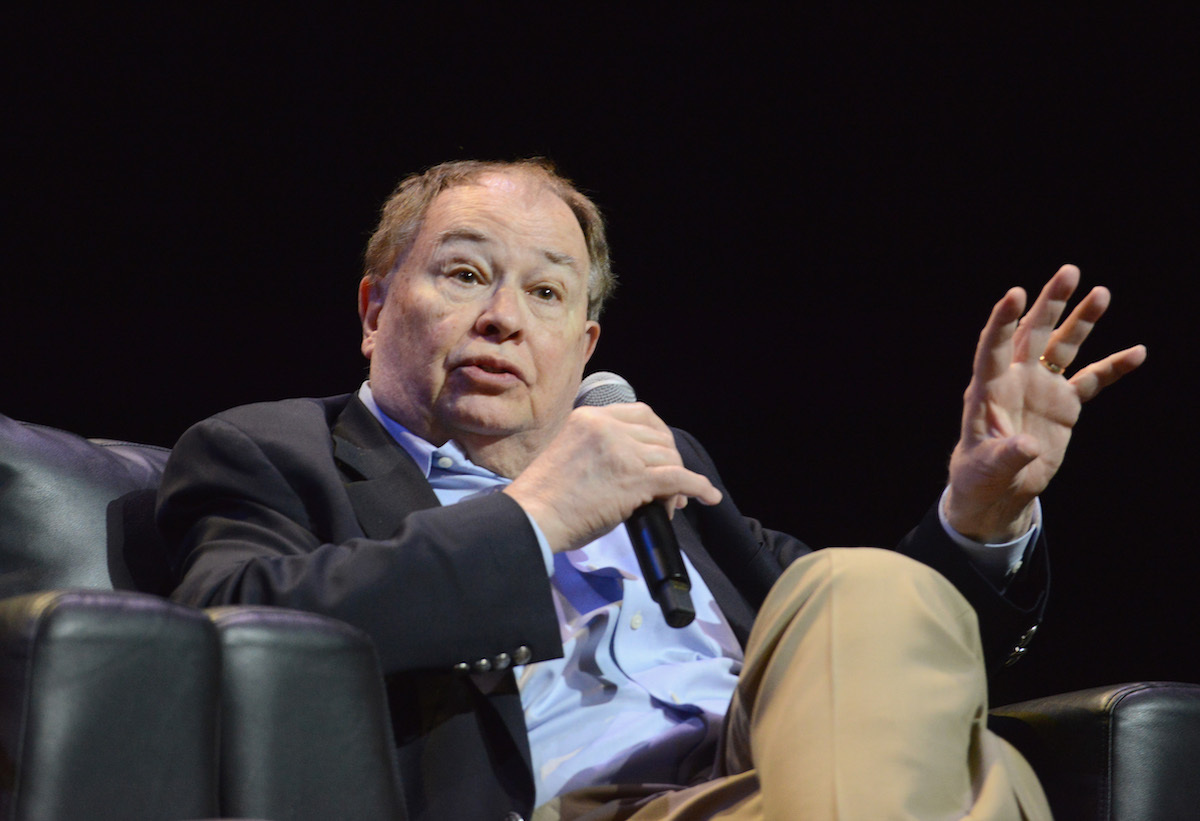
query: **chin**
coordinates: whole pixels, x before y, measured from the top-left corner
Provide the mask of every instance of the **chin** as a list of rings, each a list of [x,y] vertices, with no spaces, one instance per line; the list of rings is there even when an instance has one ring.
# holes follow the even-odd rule
[[[446,428],[452,432],[452,438],[457,433],[480,436],[501,437],[520,433],[533,427],[533,419],[528,407],[522,408],[516,403],[505,401],[498,397],[486,397],[474,396],[456,401],[440,416]]]

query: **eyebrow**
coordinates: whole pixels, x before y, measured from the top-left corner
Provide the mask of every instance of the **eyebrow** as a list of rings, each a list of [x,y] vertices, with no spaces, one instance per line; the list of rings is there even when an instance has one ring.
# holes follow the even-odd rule
[[[489,237],[481,232],[470,228],[461,227],[449,229],[438,234],[436,244],[440,246],[460,241],[477,244],[487,244],[491,241]],[[540,253],[553,264],[574,267],[577,261],[573,256],[556,250],[545,248],[539,248]]]

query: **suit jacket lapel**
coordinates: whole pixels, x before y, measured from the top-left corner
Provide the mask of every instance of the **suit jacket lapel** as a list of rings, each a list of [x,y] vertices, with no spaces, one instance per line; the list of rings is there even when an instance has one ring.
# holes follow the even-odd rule
[[[386,539],[396,535],[408,513],[441,505],[427,479],[409,455],[391,436],[358,398],[354,396],[340,415],[332,429],[335,459],[343,476],[347,493],[364,534],[371,539]],[[502,722],[523,763],[519,776],[523,781],[531,803],[533,794],[532,767],[524,718],[514,679],[510,670],[504,680],[491,697],[482,694],[473,678],[456,677],[440,686],[469,688],[473,699],[485,696],[478,701],[480,709],[489,709]]]
[[[358,398],[354,397],[340,415],[332,430],[335,459],[344,477],[346,490],[357,518],[366,536],[373,539],[388,539],[396,534],[409,512],[438,506],[439,502],[425,477],[411,458],[394,440]]]
[[[686,555],[705,582],[734,633],[744,648],[755,619],[755,612],[703,544],[696,529],[688,516],[677,513],[672,522],[682,551]]]

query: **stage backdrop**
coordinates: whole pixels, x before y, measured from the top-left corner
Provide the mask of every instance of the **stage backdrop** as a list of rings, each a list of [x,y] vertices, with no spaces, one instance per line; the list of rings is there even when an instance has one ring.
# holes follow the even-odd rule
[[[444,5],[418,13],[387,2],[313,5],[23,11],[3,26],[5,215],[0,313],[0,412],[93,435],[171,443],[189,423],[236,403],[353,390],[364,376],[354,299],[362,249],[382,201],[400,176],[446,158],[550,155],[607,211],[621,288],[606,317],[596,367],[622,372],[667,421],[692,430],[709,446],[743,509],[815,544],[892,544],[940,493],[976,337],[992,303],[1012,284],[1034,289],[1068,260],[1116,294],[1112,311],[1085,351],[1095,356],[1141,341],[1151,349],[1146,369],[1088,406],[1064,471],[1044,499],[1054,559],[1053,608],[1029,660],[1001,685],[996,700],[1129,679],[1200,679],[1195,634],[1195,369],[1197,18],[998,10],[994,13],[745,11],[729,3],[531,16],[514,6]]]

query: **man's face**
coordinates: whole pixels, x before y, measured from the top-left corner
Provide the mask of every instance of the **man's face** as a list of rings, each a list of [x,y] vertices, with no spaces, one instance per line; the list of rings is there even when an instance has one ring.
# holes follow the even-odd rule
[[[536,452],[556,433],[571,408],[586,363],[598,341],[599,323],[587,320],[588,249],[579,223],[567,204],[535,178],[519,174],[487,174],[474,184],[451,187],[435,197],[410,251],[382,289],[362,283],[359,302],[364,332],[361,350],[369,360],[373,396],[385,412],[436,445],[452,437],[467,449],[513,437]]]

